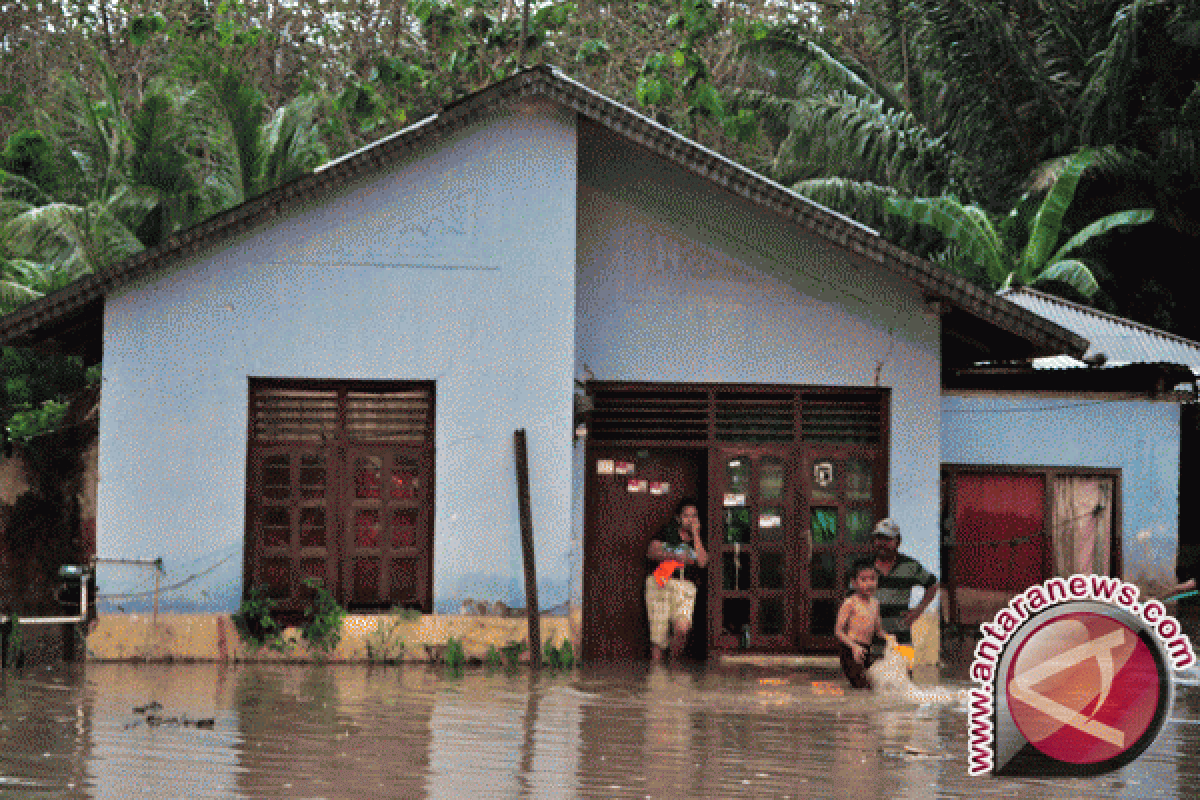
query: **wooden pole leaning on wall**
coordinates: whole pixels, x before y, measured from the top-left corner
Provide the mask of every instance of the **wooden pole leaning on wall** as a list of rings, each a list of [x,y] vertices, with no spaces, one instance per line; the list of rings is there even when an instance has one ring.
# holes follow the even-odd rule
[[[526,607],[531,666],[535,669],[541,669],[540,615],[537,591],[529,481],[526,433],[525,429],[517,429],[514,434],[515,460],[526,596]]]

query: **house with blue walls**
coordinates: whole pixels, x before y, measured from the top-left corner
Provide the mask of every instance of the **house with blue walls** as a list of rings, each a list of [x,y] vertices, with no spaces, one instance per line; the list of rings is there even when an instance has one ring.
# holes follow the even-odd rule
[[[699,499],[711,556],[691,643],[701,655],[735,649],[744,631],[756,652],[827,650],[844,574],[884,515],[899,520],[907,552],[938,571],[944,376],[978,363],[1085,354],[1084,338],[886,243],[876,232],[799,196],[547,67],[536,66],[468,97],[421,121],[0,319],[3,344],[58,348],[103,362],[96,507],[101,619],[146,611],[151,601],[144,575],[108,560],[162,559],[170,574],[157,596],[160,613],[227,615],[259,585],[286,611],[306,603],[305,578],[323,583],[352,613],[375,613],[398,605],[441,616],[486,603],[525,605],[512,434],[527,431],[538,590],[542,608],[574,613],[585,656],[607,660],[641,659],[648,649],[642,587],[646,544],[685,495]]]
[[[1176,563],[1191,563],[1195,505],[1185,487],[1195,474],[1196,380],[1200,373],[1200,343],[1029,288],[1000,291],[1001,297],[1086,338],[1090,345],[1082,357],[1063,355],[1016,364],[980,364],[947,374],[942,399],[943,566],[947,592],[946,619],[968,628],[991,616],[1015,593],[1050,576],[1085,572],[1118,575],[1155,595],[1174,585]]]

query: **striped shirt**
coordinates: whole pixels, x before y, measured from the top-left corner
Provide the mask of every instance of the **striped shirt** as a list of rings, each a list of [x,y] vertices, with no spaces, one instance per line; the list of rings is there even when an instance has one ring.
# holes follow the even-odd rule
[[[908,643],[910,639],[909,631],[902,626],[901,618],[910,608],[911,592],[914,587],[919,586],[927,588],[937,583],[937,577],[929,572],[916,560],[903,554],[897,554],[897,558],[891,571],[887,575],[880,574],[876,594],[880,604],[880,610],[884,629],[890,633],[894,634],[901,643]]]

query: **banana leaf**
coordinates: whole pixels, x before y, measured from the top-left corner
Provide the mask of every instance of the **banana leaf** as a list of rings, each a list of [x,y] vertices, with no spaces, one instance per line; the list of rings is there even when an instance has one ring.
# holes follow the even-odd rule
[[[1050,259],[1051,263],[1060,261],[1070,252],[1093,238],[1104,234],[1115,228],[1119,227],[1143,224],[1152,220],[1155,214],[1154,209],[1135,209],[1113,213],[1094,221],[1070,238]]]

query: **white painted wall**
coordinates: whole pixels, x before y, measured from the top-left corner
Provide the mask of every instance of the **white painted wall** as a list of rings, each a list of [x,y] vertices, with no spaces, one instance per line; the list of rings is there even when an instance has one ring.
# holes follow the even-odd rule
[[[107,297],[105,316],[103,409],[100,428],[98,551],[101,557],[163,557],[170,584],[220,563],[211,574],[163,597],[166,610],[233,610],[240,601],[244,543],[248,377],[436,380],[437,407],[434,599],[439,610],[455,610],[465,596],[525,605],[512,449],[513,429],[528,429],[541,604],[546,607],[566,600],[571,525],[571,432],[576,242],[576,141],[574,117],[551,106],[528,104],[479,124],[386,173],[265,226],[180,268]],[[147,588],[130,570],[107,568],[98,575],[102,594],[118,594]],[[145,608],[148,601],[126,598],[106,607]]]
[[[1180,431],[1180,406],[1175,400],[1122,400],[1107,396],[1058,397],[1032,394],[971,393],[949,393],[943,398],[942,455],[944,463],[1020,466],[1090,467],[1120,469],[1124,577],[1132,582],[1173,585],[1178,535]]]
[[[915,287],[825,242],[798,234],[795,227],[608,135],[586,136],[580,146],[578,324],[576,330],[576,358],[601,380],[687,381],[891,387],[892,399],[889,510],[904,531],[904,550],[934,571],[939,565],[938,522],[940,362],[938,318],[927,312]]]

